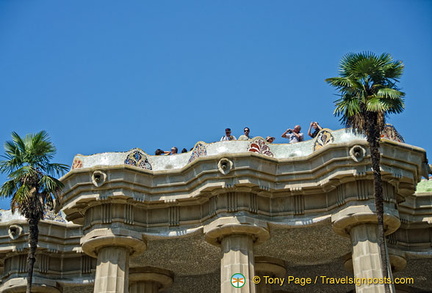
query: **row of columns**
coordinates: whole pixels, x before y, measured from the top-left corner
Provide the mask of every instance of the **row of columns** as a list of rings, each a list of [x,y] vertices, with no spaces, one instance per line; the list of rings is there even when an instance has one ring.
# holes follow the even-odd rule
[[[221,248],[221,293],[233,292],[240,293],[271,292],[271,286],[263,284],[256,286],[253,281],[256,272],[285,275],[284,265],[275,262],[255,268],[254,245],[267,240],[270,236],[266,222],[246,216],[218,218],[204,228],[206,241]],[[98,293],[153,292],[158,292],[161,288],[169,286],[172,282],[172,275],[165,271],[154,272],[148,271],[137,271],[129,272],[129,257],[142,252],[147,247],[140,234],[129,230],[95,229],[85,235],[82,239],[82,244],[84,252],[91,256],[97,257],[97,264],[94,291]],[[350,237],[353,246],[352,259],[354,276],[358,278],[383,278],[377,236],[377,220],[372,207],[367,205],[349,207],[332,216],[333,228],[339,234]],[[388,234],[394,232],[400,225],[396,212],[390,208],[390,212],[385,215],[386,230]],[[356,288],[356,292],[384,292],[384,284],[365,284]],[[231,278],[235,274],[241,274],[245,279],[237,278],[233,283]],[[395,293],[393,285],[391,289]]]

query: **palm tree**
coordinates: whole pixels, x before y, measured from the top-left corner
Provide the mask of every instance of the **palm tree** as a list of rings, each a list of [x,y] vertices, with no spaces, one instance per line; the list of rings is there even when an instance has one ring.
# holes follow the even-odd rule
[[[29,236],[28,240],[30,248],[28,253],[27,264],[27,293],[31,292],[34,264],[36,260],[35,256],[38,240],[38,236],[39,232],[38,227],[39,221],[43,219],[45,207],[53,207],[54,200],[58,199],[59,192],[63,186],[61,182],[50,175],[55,175],[59,176],[67,170],[69,166],[63,164],[49,163],[56,151],[55,147],[49,140],[48,134],[44,131],[38,133],[26,135],[24,139],[14,132],[12,134],[12,141],[5,142],[5,153],[2,157],[5,159],[0,162],[0,173],[8,173],[8,179],[0,188],[0,197],[11,197],[11,209],[13,213],[16,209],[27,219],[29,226]]]
[[[385,53],[378,56],[370,52],[351,53],[344,56],[340,63],[340,77],[329,78],[325,81],[336,88],[340,94],[340,98],[336,100],[334,114],[340,117],[340,121],[348,127],[352,127],[356,131],[365,134],[370,147],[372,166],[374,178],[374,190],[375,204],[378,222],[378,237],[384,277],[388,277],[388,272],[383,220],[383,191],[380,167],[380,136],[385,124],[385,119],[388,114],[401,113],[404,108],[403,98],[405,94],[398,89],[396,85],[403,72],[404,66],[401,61],[394,61],[390,54]],[[389,288],[387,283],[385,292],[389,292]]]

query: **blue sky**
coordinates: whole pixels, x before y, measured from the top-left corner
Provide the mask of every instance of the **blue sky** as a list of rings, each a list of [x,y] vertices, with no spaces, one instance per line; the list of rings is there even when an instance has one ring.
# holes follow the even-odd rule
[[[306,133],[310,121],[319,121],[322,126],[332,129],[342,128],[337,117],[332,116],[336,91],[324,82],[325,78],[337,76],[340,58],[348,52],[372,51],[378,54],[386,52],[405,63],[405,71],[399,85],[406,94],[406,109],[402,114],[389,117],[388,121],[396,127],[408,143],[426,149],[429,159],[432,153],[431,115],[432,101],[430,90],[432,79],[432,0],[357,1],[201,1],[24,1],[0,0],[0,96],[1,100],[0,143],[10,140],[11,131],[15,131],[22,135],[46,129],[58,150],[54,161],[71,165],[74,154],[126,151],[137,147],[152,155],[157,148],[168,150],[173,146],[190,149],[197,141],[213,142],[218,140],[229,126],[237,137],[242,134],[243,127],[249,126],[253,136],[276,136],[276,143],[287,142],[279,137],[285,129],[300,124]],[[0,208],[9,208],[8,200],[0,200]],[[0,174],[0,183],[7,179]]]

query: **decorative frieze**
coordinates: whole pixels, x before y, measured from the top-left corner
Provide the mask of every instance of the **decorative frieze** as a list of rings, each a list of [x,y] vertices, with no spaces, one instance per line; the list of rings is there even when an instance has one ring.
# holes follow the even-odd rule
[[[112,221],[112,213],[111,204],[107,203],[101,205],[102,211],[102,223],[107,224],[111,223]]]
[[[44,254],[39,254],[37,257],[37,263],[39,268],[39,272],[43,274],[45,274],[48,272],[50,264],[50,257]]]
[[[238,199],[235,192],[228,192],[226,196],[227,202],[227,211],[230,212],[234,212],[238,211]]]
[[[27,271],[27,255],[24,255],[22,254],[18,256],[18,273],[23,273]]]
[[[257,213],[258,211],[258,199],[256,194],[252,193],[251,192],[249,197],[250,199],[250,206],[249,211],[253,213]]]
[[[134,224],[134,206],[131,204],[127,204],[125,205],[124,206],[124,214],[125,212],[124,222],[127,224]]]
[[[6,258],[4,262],[4,271],[8,273],[23,273],[27,272],[27,254],[21,254],[8,258]]]
[[[294,206],[294,213],[295,215],[299,215],[304,214],[305,208],[305,203],[304,196],[302,195],[295,195],[293,196]]]
[[[370,181],[362,180],[358,180],[357,182],[356,180],[357,188],[357,199],[360,200],[365,200],[369,199],[369,195],[371,194],[371,183]]]
[[[87,274],[91,273],[91,271],[93,267],[93,258],[90,258],[92,257],[86,255],[82,255],[81,260],[81,271],[83,274]]]
[[[179,206],[172,206],[168,208],[169,216],[169,226],[179,226],[180,222],[180,210]]]
[[[344,204],[345,203],[346,195],[346,186],[344,185],[340,185],[336,187],[337,199],[337,205],[340,206]]]
[[[217,209],[217,202],[218,198],[217,196],[214,196],[210,197],[208,205],[209,205],[208,211],[209,210],[208,216],[212,216],[216,215]]]
[[[383,197],[384,201],[390,201],[395,199],[396,197],[395,190],[394,186],[391,185],[384,182],[383,181],[382,187],[383,185]]]

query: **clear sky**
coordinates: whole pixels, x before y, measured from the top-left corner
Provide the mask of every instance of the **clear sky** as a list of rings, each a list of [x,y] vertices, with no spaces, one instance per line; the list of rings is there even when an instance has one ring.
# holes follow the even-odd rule
[[[426,149],[430,161],[432,150],[431,112],[432,54],[432,0],[297,1],[280,0],[266,1],[144,1],[140,0],[118,1],[26,1],[0,0],[0,144],[10,139],[11,132],[15,131],[22,135],[46,129],[58,150],[54,161],[71,165],[75,154],[126,151],[137,147],[152,155],[157,148],[168,150],[173,146],[190,149],[198,141],[212,142],[220,139],[226,127],[231,127],[237,137],[242,134],[243,127],[248,126],[253,136],[276,136],[276,143],[286,143],[280,136],[284,130],[300,123],[305,133],[311,121],[318,121],[323,126],[335,130],[343,127],[333,114],[336,92],[323,79],[338,76],[338,65],[342,56],[350,52],[372,51],[377,54],[386,52],[405,63],[405,71],[399,85],[406,94],[406,109],[402,114],[389,117],[388,122],[395,126],[408,143]],[[0,208],[8,208],[9,201],[1,200]],[[1,184],[7,179],[0,175]]]

